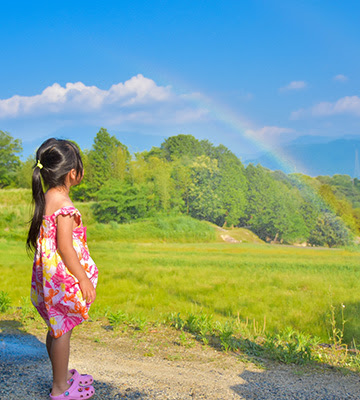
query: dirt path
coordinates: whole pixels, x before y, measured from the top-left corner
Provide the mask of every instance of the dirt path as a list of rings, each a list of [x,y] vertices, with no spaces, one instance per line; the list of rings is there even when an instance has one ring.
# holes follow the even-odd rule
[[[109,330],[106,326],[98,323],[88,323],[75,331],[72,340],[71,366],[82,372],[93,373],[96,392],[93,400],[130,399],[309,399],[360,399],[360,375],[351,373],[346,374],[324,367],[301,367],[270,364],[260,367],[248,362],[241,361],[238,355],[221,353],[212,348],[203,346],[189,336],[185,337],[170,328],[155,328],[146,334],[129,330],[125,332]],[[44,339],[44,329],[34,325],[26,328],[26,334],[21,323],[12,321],[0,321],[0,400],[45,400],[51,384],[51,368],[45,352]]]

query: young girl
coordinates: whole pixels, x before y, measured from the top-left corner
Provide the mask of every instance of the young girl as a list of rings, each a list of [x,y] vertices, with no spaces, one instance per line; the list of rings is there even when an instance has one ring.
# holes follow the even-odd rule
[[[33,199],[35,204],[34,214],[27,238],[27,247],[35,251],[32,277],[31,294],[32,303],[48,326],[49,330],[46,339],[46,345],[53,372],[53,383],[50,398],[60,400],[65,399],[70,400],[91,398],[95,392],[92,385],[93,379],[91,375],[81,375],[75,370],[68,370],[70,347],[70,337],[73,328],[87,319],[90,305],[95,299],[98,274],[97,268],[90,256],[86,241],[86,229],[83,225],[80,213],[73,205],[69,196],[70,187],[79,184],[83,176],[83,167],[79,150],[75,144],[65,140],[49,139],[41,145],[36,154],[37,163],[33,171],[32,184]],[[43,192],[43,184],[47,189],[46,193]]]

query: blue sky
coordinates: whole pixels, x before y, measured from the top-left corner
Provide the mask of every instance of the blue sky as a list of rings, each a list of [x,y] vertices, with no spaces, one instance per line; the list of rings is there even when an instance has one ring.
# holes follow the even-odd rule
[[[24,156],[28,155],[46,138],[53,136],[74,139],[84,148],[89,148],[98,129],[104,126],[134,152],[160,145],[164,138],[181,133],[191,134],[200,139],[207,139],[216,144],[222,143],[244,159],[256,153],[293,140],[300,136],[335,138],[346,136],[360,136],[360,46],[359,3],[355,1],[238,1],[160,1],[123,1],[6,2],[1,3],[0,22],[1,43],[0,116],[0,130],[7,131],[23,141]]]

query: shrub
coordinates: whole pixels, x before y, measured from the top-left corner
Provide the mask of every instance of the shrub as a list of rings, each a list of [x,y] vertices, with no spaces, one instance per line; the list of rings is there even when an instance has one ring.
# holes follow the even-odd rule
[[[333,247],[349,245],[351,242],[351,234],[349,229],[345,225],[341,218],[329,212],[326,212],[319,216],[316,225],[314,229],[311,233],[309,239],[309,243],[313,245]]]

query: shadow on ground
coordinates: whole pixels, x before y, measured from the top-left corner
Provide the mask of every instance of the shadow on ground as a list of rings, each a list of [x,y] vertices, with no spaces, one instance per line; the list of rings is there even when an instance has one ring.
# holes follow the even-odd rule
[[[51,388],[52,380],[51,365],[47,355],[45,344],[32,335],[25,332],[22,323],[10,320],[0,321],[0,399],[13,400],[49,400],[49,389]],[[94,385],[96,394],[91,398],[95,400],[137,399],[145,399],[149,396],[136,389],[126,388],[119,388],[106,382],[97,379]]]
[[[359,399],[358,388],[358,384],[359,378],[354,375],[346,377],[340,374],[326,372],[319,374],[306,373],[299,375],[293,373],[289,371],[279,369],[275,371],[265,371],[261,372],[245,370],[240,376],[243,381],[242,384],[232,386],[231,388],[241,399],[250,400],[268,400],[272,399],[281,400],[287,400],[291,399],[298,400],[352,400]]]

